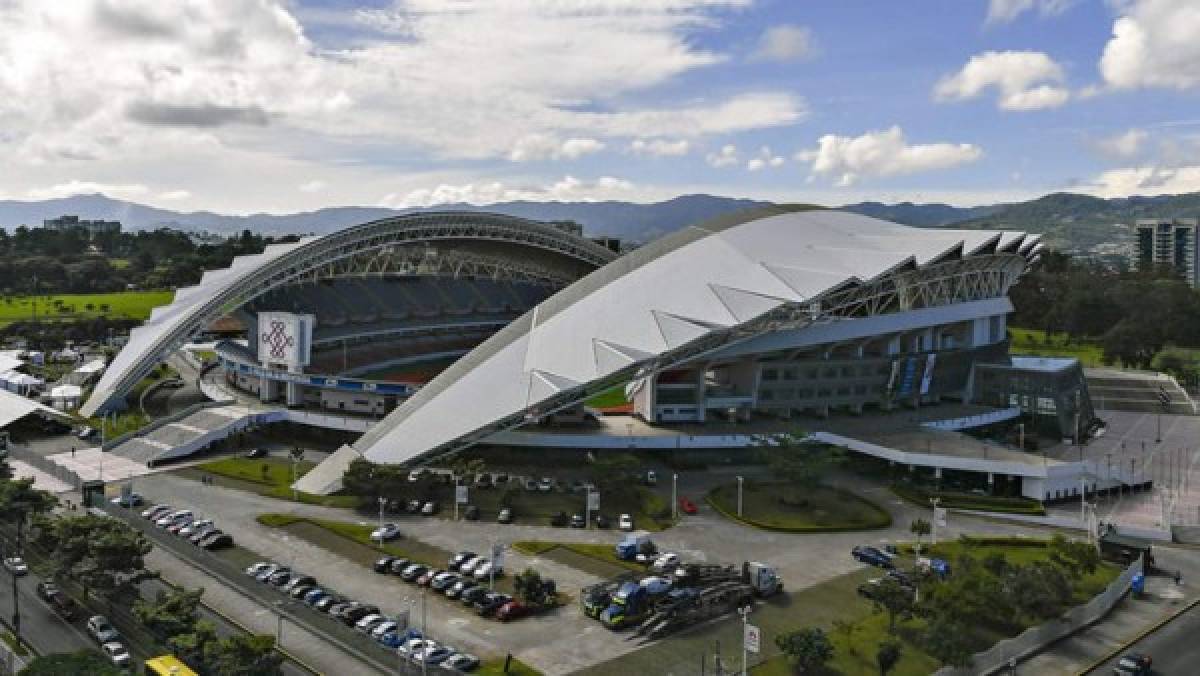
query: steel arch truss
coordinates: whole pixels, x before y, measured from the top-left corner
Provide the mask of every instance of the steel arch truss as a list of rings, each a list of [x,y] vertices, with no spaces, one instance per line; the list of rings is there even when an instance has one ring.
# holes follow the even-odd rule
[[[222,284],[186,310],[186,318],[158,335],[136,355],[134,362],[115,375],[117,380],[111,383],[101,382],[81,411],[84,415],[93,415],[110,407],[168,354],[178,349],[209,323],[240,308],[268,291],[332,270],[342,261],[388,249],[396,250],[407,245],[465,241],[498,242],[573,261],[585,271],[603,266],[617,255],[598,244],[547,224],[502,215],[470,212],[441,212],[399,216],[352,227],[302,244],[261,266]]]

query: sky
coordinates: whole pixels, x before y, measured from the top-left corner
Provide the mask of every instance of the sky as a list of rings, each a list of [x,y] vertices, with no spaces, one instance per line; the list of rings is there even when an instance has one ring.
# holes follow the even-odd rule
[[[95,192],[170,209],[282,213],[345,205],[404,207],[520,199],[653,201],[694,193],[835,205],[867,200],[988,204],[1066,190],[1108,197],[1200,191],[1200,0],[409,0],[0,0],[0,199],[40,199]]]

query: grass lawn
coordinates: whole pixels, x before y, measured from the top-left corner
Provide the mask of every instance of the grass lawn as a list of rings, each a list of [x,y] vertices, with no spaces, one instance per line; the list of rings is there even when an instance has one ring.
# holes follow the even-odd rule
[[[170,303],[174,296],[174,291],[134,291],[98,294],[66,294],[35,296],[8,296],[0,299],[0,324],[32,319],[35,299],[38,317],[50,321],[84,319],[102,317],[144,320],[148,318],[152,308]],[[107,312],[100,308],[105,305],[109,306]]]
[[[1045,508],[1040,502],[1028,498],[1016,497],[981,496],[968,493],[941,491],[931,491],[917,486],[901,483],[894,483],[889,487],[894,494],[916,505],[928,508],[930,497],[939,497],[941,507],[960,509],[990,511],[1034,515],[1045,515]]]
[[[514,523],[523,524],[549,525],[554,515],[559,512],[569,515],[585,512],[585,494],[559,490],[548,492],[528,491],[514,483],[503,487],[483,488],[472,487],[469,493],[470,503],[480,508],[482,521],[494,520],[504,505],[513,509]],[[632,516],[638,530],[659,531],[671,525],[669,504],[661,497],[646,488],[638,487],[637,491],[628,495],[606,495],[601,498],[601,511],[615,523],[617,514],[628,513]],[[412,494],[404,494],[403,499],[434,500],[442,507],[439,516],[451,519],[453,515],[453,486],[441,483],[431,483],[413,489]],[[666,518],[656,519],[654,514],[666,514]]]
[[[620,560],[615,556],[614,546],[619,536],[614,535],[614,544],[565,543],[545,541],[519,541],[512,543],[514,549],[525,554],[541,556],[604,578],[614,577],[619,574],[628,571],[644,573],[647,568],[634,562]]]
[[[216,483],[227,487],[250,491],[262,495],[289,501],[293,499],[291,461],[279,458],[252,459],[240,457],[229,457],[175,471],[179,475],[198,480],[203,475],[212,475]],[[321,496],[299,492],[299,502],[336,507],[355,507],[358,503],[357,497],[341,495]],[[310,461],[300,461],[296,467],[296,478],[302,477],[317,464]]]
[[[365,565],[370,565],[383,553],[405,558],[439,568],[445,568],[451,552],[405,536],[384,544],[382,548],[368,536],[379,525],[374,522],[349,522],[269,513],[257,516],[259,522],[270,527],[282,529]],[[329,535],[358,544],[348,548],[345,542],[334,541],[334,547],[329,547]]]
[[[1086,367],[1104,367],[1102,346],[1090,341],[1072,342],[1068,346],[1066,334],[1052,334],[1047,342],[1045,331],[1029,329],[1009,328],[1012,338],[1010,353],[1018,355],[1075,357]]]
[[[542,672],[522,662],[514,657],[511,662],[507,671],[504,670],[505,662],[504,658],[493,659],[482,662],[478,670],[473,673],[483,676],[503,676],[506,674],[510,676],[541,676]]]
[[[596,395],[586,401],[584,405],[596,408],[610,408],[622,406],[630,403],[625,396],[625,385],[624,383],[609,390]]]
[[[881,528],[891,525],[891,516],[886,510],[865,499],[843,490],[827,486],[801,487],[790,483],[746,481],[744,485],[742,517],[737,517],[737,483],[726,484],[713,489],[707,496],[708,502],[727,517],[764,529],[795,532],[819,532]]]

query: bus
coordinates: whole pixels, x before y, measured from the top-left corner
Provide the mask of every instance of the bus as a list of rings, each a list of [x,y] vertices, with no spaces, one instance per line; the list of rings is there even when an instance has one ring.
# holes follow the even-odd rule
[[[156,676],[199,676],[196,672],[191,669],[183,662],[177,658],[171,655],[165,655],[150,659],[145,661],[145,674]]]

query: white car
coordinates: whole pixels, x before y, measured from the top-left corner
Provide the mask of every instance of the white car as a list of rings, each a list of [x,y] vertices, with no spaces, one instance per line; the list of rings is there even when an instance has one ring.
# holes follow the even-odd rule
[[[473,655],[465,653],[458,653],[453,655],[443,662],[441,666],[464,673],[472,671],[478,667],[480,663],[479,658]]]
[[[628,514],[620,514],[618,521],[618,526],[621,531],[632,531],[634,528],[634,524],[632,516]]]
[[[475,569],[487,560],[485,557],[475,556],[470,558],[459,566],[458,571],[465,575],[469,575],[473,573]]]
[[[22,576],[28,573],[28,567],[24,560],[20,557],[8,557],[4,559],[4,567],[15,576]]]
[[[380,528],[373,530],[370,535],[371,540],[384,541],[395,539],[401,535],[400,527],[394,523],[386,523]]]
[[[485,580],[494,574],[497,578],[503,574],[503,567],[485,558],[484,562],[476,566],[473,574],[476,579]]]
[[[424,648],[428,644],[433,642],[422,638],[412,638],[407,641],[396,650],[401,657],[409,658]]]
[[[659,595],[670,591],[672,585],[667,578],[652,576],[642,579],[638,584],[645,589],[648,594],[653,595]]]
[[[115,641],[111,641],[103,644],[102,648],[106,655],[114,665],[124,668],[130,665],[131,658],[129,653],[123,644]]]
[[[681,560],[678,554],[670,551],[659,556],[654,562],[651,567],[653,571],[661,573],[678,566]]]
[[[387,620],[385,616],[381,614],[368,614],[362,618],[355,624],[355,628],[360,631],[365,633],[369,633],[379,624]]]
[[[120,634],[114,629],[106,617],[98,615],[90,617],[86,623],[89,633],[102,645],[109,643],[115,642],[120,638]]]
[[[201,520],[194,521],[179,530],[177,534],[182,537],[189,537],[205,527],[213,525],[215,522],[211,519],[199,519]]]
[[[385,635],[391,632],[399,629],[399,622],[385,618],[385,621],[378,623],[370,632],[371,636],[377,640],[381,638]]]
[[[187,518],[191,518],[193,514],[191,510],[178,510],[160,518],[155,522],[157,527],[164,528],[180,520]]]
[[[553,478],[547,477],[542,477],[537,487],[539,492],[549,492],[553,490],[555,483]]]
[[[262,573],[275,564],[267,562],[258,562],[253,564],[245,569],[245,574],[254,577]]]

